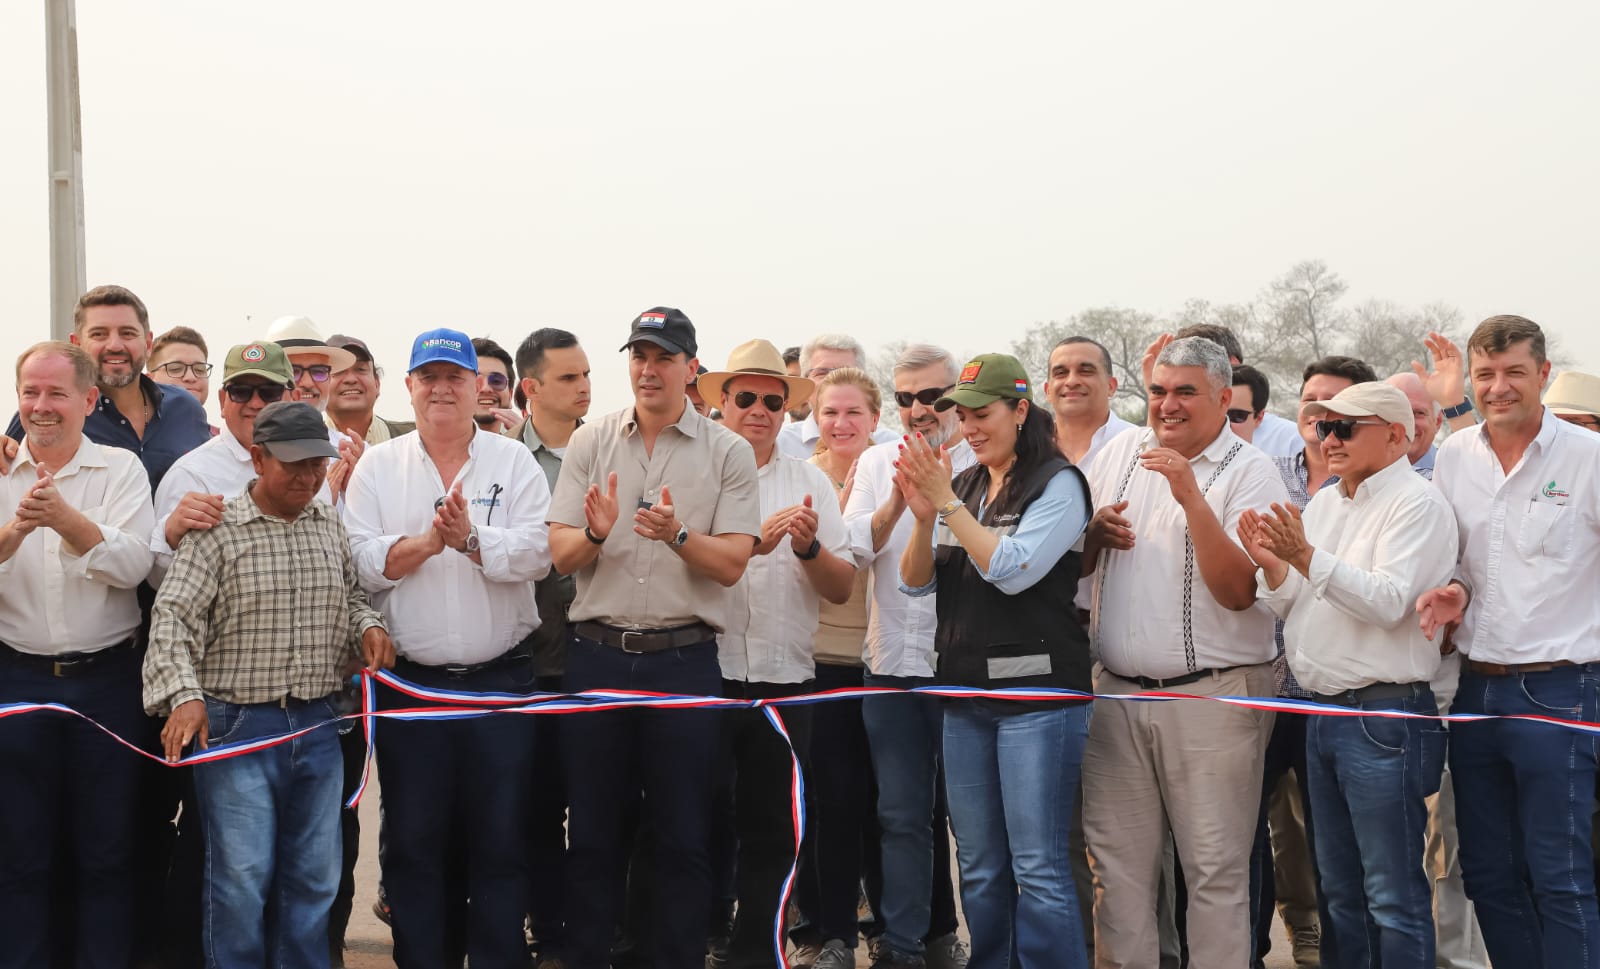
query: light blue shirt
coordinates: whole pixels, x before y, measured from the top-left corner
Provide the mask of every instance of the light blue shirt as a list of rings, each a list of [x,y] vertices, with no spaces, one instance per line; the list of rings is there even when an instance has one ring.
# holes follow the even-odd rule
[[[1041,493],[1025,510],[1014,532],[1001,535],[987,571],[977,569],[983,578],[1008,595],[1016,595],[1030,588],[1045,576],[1075,544],[1083,534],[1088,523],[1090,510],[1084,502],[1083,491],[1070,470],[1064,469],[1050,479]],[[936,591],[937,575],[925,586],[911,587],[901,580],[900,591],[912,596],[926,596]],[[941,523],[936,529],[936,542],[938,530],[946,527]]]

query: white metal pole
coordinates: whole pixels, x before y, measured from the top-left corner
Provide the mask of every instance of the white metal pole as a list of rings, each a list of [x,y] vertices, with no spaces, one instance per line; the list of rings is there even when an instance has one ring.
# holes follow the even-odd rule
[[[66,340],[72,331],[72,316],[78,296],[87,288],[84,234],[84,210],[82,188],[82,147],[75,0],[45,0],[47,40],[50,240],[51,333],[54,339]]]

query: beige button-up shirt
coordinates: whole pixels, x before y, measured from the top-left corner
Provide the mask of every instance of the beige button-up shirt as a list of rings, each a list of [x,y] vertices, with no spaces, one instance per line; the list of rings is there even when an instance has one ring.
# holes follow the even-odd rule
[[[592,620],[620,627],[656,630],[703,621],[721,633],[727,627],[730,591],[711,578],[692,571],[668,545],[641,537],[633,530],[633,517],[642,500],[646,505],[659,502],[663,485],[670,490],[676,517],[695,533],[714,535],[734,533],[760,537],[761,511],[754,454],[747,441],[696,413],[686,400],[682,418],[658,434],[652,453],[647,453],[632,408],[616,412],[579,428],[570,440],[550,508],[549,522],[584,528],[584,496],[591,483],[605,490],[609,472],[618,474],[619,518],[595,561],[577,573],[577,592],[568,617],[574,622]]]

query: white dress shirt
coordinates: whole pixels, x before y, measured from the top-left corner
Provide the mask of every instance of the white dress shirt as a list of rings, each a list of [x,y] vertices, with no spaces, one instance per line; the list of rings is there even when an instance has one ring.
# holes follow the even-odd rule
[[[820,440],[820,428],[814,414],[806,417],[804,421],[787,423],[781,426],[777,443],[779,452],[789,457],[804,461],[812,457]],[[881,444],[898,440],[903,436],[893,430],[879,426],[871,432],[871,439],[874,444]]]
[[[44,655],[97,651],[132,637],[139,625],[140,613],[135,590],[151,569],[152,555],[148,546],[153,520],[148,476],[137,455],[124,449],[97,445],[84,436],[74,457],[54,474],[54,483],[63,500],[98,526],[103,541],[79,555],[52,529],[41,526],[23,538],[14,555],[0,565],[0,641],[21,652]],[[0,507],[14,510],[38,479],[37,466],[24,439],[8,474],[0,479]]]
[[[452,483],[443,482],[417,431],[369,448],[357,464],[347,487],[345,518],[359,578],[382,613],[400,655],[423,665],[474,664],[494,659],[512,648],[539,625],[533,581],[544,577],[551,567],[546,518],[551,494],[545,476],[522,442],[480,429],[469,444],[469,458]],[[400,538],[422,534],[432,526],[435,500],[448,494],[459,481],[472,523],[478,528],[482,565],[450,547],[426,560],[415,572],[396,580],[383,575],[389,550]]]
[[[159,587],[171,563],[175,550],[166,542],[165,529],[171,515],[186,494],[193,492],[220,495],[226,500],[237,497],[256,476],[249,448],[237,441],[225,423],[217,435],[182,456],[171,466],[155,493],[155,525],[148,542],[156,557],[148,580],[153,587]],[[336,504],[325,480],[315,497],[332,505]],[[337,446],[345,435],[330,428],[330,442]]]
[[[1563,660],[1579,663],[1600,661],[1600,597],[1596,591],[1597,564],[1600,560],[1600,435],[1566,423],[1546,409],[1540,431],[1508,475],[1491,449],[1482,424],[1451,434],[1438,449],[1433,480],[1455,510],[1459,531],[1460,555],[1456,575],[1471,591],[1471,599],[1454,640],[1467,659],[1498,664],[1542,663]]]
[[[1107,421],[1094,433],[1089,448],[1076,465],[1084,474],[1088,474],[1094,460],[1109,442],[1124,431],[1137,426],[1121,418],[1114,412],[1109,412]]]
[[[934,643],[937,621],[934,596],[910,597],[900,592],[900,559],[912,536],[913,518],[909,509],[902,513],[880,551],[872,552],[871,520],[874,512],[890,497],[894,484],[894,464],[899,452],[893,445],[868,448],[858,460],[853,489],[843,512],[858,566],[870,565],[868,625],[865,647],[868,672],[884,676],[931,677],[935,675]],[[954,471],[958,473],[976,463],[971,447],[962,441],[950,451]]]
[[[1301,452],[1306,446],[1304,439],[1300,436],[1298,423],[1267,412],[1253,434],[1251,444],[1270,456],[1293,456]]]
[[[753,555],[741,579],[731,588],[727,629],[718,635],[718,655],[723,677],[730,680],[793,684],[814,679],[813,642],[818,625],[819,596],[786,537],[768,555]],[[783,508],[800,504],[808,494],[818,515],[817,539],[829,552],[850,562],[853,556],[832,481],[815,465],[774,453],[771,459],[757,471],[762,522]]]
[[[1157,445],[1152,429],[1140,426],[1115,437],[1097,458],[1089,476],[1096,508],[1128,500],[1123,516],[1131,522],[1136,544],[1126,551],[1101,550],[1096,568],[1091,636],[1101,663],[1116,676],[1170,678],[1194,671],[1266,663],[1276,654],[1273,617],[1262,604],[1235,613],[1216,602],[1207,588],[1189,542],[1185,515],[1163,475],[1139,467],[1138,456]],[[1266,454],[1244,443],[1225,424],[1217,438],[1189,462],[1206,500],[1233,542],[1239,518],[1246,507],[1267,513],[1272,502],[1287,502],[1287,494],[1277,468]]]
[[[1350,497],[1341,483],[1319,490],[1302,514],[1306,537],[1314,550],[1307,577],[1291,567],[1285,580],[1276,590],[1269,590],[1264,573],[1257,571],[1258,595],[1285,623],[1284,638],[1288,663],[1301,687],[1314,693],[1331,694],[1379,683],[1430,682],[1438,672],[1441,658],[1438,644],[1423,637],[1414,607],[1421,593],[1449,581],[1458,551],[1454,516],[1443,496],[1401,458],[1363,481]]]

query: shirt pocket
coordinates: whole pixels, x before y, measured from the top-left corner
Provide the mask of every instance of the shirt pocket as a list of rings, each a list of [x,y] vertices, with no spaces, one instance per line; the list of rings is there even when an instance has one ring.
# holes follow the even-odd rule
[[[1568,506],[1545,501],[1532,500],[1522,522],[1516,545],[1519,553],[1526,558],[1538,555],[1559,560],[1568,558],[1572,550],[1575,515]]]

